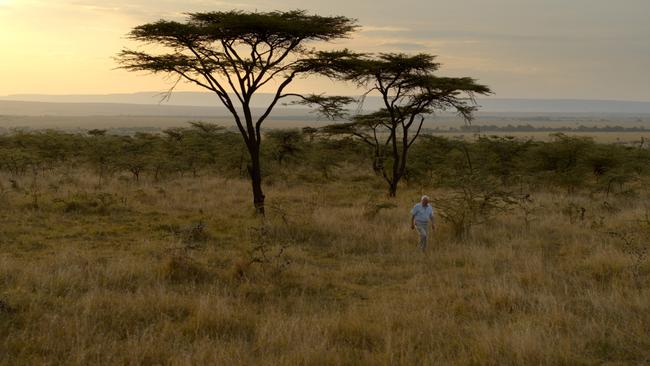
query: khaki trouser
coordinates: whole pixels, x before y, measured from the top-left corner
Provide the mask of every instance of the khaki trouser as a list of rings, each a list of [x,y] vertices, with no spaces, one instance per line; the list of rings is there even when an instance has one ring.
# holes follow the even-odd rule
[[[428,240],[429,230],[429,223],[427,222],[422,223],[420,222],[415,222],[416,230],[417,230],[419,234],[420,239],[419,244],[419,248],[423,251],[426,249]]]

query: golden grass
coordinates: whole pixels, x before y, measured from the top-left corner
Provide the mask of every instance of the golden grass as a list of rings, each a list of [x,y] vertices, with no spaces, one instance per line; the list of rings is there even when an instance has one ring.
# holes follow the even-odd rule
[[[93,186],[97,179],[81,173],[64,178],[55,173],[39,179],[39,208],[31,207],[30,178],[18,179],[22,191],[9,190],[0,204],[0,299],[12,311],[0,309],[0,365],[60,364],[279,365],[415,365],[419,364],[482,365],[641,365],[650,363],[650,265],[644,261],[639,279],[631,272],[634,261],[618,240],[605,234],[609,230],[621,230],[644,213],[647,191],[636,198],[609,198],[616,211],[602,209],[603,198],[547,192],[532,193],[540,209],[527,230],[518,210],[499,216],[490,224],[475,228],[470,240],[456,242],[445,223],[441,223],[433,245],[425,255],[417,251],[417,236],[408,226],[408,210],[423,191],[434,196],[447,193],[427,187],[403,189],[391,206],[368,216],[373,204],[387,201],[381,187],[343,181],[318,184],[276,182],[267,188],[269,213],[263,236],[258,235],[263,223],[252,214],[247,181],[207,177],[135,184],[118,178],[99,188]],[[561,211],[571,202],[586,209],[585,219],[572,223]],[[206,226],[200,241],[187,235],[200,221]],[[266,257],[252,250],[263,243],[270,249]],[[100,192],[108,204],[97,203]],[[287,246],[282,255],[276,258],[281,246]],[[250,261],[262,258],[263,264]]]

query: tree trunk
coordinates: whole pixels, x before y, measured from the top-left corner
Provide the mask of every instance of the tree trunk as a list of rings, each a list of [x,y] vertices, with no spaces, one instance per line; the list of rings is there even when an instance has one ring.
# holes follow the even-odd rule
[[[393,127],[391,130],[392,150],[393,166],[392,164],[391,175],[389,181],[389,197],[396,197],[398,183],[401,177],[400,172],[400,168],[401,162],[398,148],[396,128],[398,127]]]
[[[257,214],[264,215],[265,213],[264,205],[265,197],[262,188],[262,179],[260,159],[260,153],[259,144],[254,142],[249,146],[249,151],[251,159],[251,163],[248,165],[248,169],[251,180],[253,195],[253,202]]]
[[[382,150],[381,152],[380,148],[378,144],[374,146],[374,148],[373,169],[374,173],[378,176],[381,176],[382,172],[384,168],[384,159],[382,155]]]
[[[394,180],[389,183],[389,197],[394,198],[392,197],[396,197],[397,188],[397,184],[398,182],[393,179]]]

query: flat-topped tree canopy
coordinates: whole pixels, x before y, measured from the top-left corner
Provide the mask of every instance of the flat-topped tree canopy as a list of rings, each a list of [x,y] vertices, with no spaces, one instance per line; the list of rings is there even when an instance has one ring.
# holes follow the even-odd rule
[[[326,17],[315,15],[308,15],[302,10],[284,12],[250,13],[239,11],[195,13],[187,13],[187,22],[161,20],[135,27],[129,34],[129,38],[140,41],[150,42],[162,44],[172,47],[180,45],[215,42],[240,43],[259,46],[264,45],[275,47],[293,48],[305,41],[328,41],[340,38],[345,38],[357,28],[353,20],[342,16]]]
[[[474,94],[487,94],[491,92],[488,87],[477,83],[475,79],[464,77],[438,77],[434,73],[440,69],[440,63],[435,61],[436,56],[428,54],[381,53],[377,55],[361,54],[352,54],[331,61],[328,67],[329,76],[334,78],[351,82],[365,89],[368,94],[376,90],[385,97],[385,107],[389,110],[397,110],[406,108],[411,112],[420,110],[424,114],[440,108],[461,106],[463,101],[468,105],[474,103]],[[464,107],[462,112],[470,110]],[[465,99],[460,94],[465,94]]]
[[[410,55],[401,53],[381,53],[377,55],[354,53],[345,51],[323,52],[319,53],[319,62],[322,66],[322,71],[316,68],[319,73],[334,79],[351,82],[365,90],[364,96],[376,91],[381,95],[384,104],[382,113],[392,118],[392,123],[398,123],[408,119],[412,122],[411,117],[417,117],[443,110],[454,110],[468,122],[477,108],[474,96],[490,94],[491,90],[486,86],[478,83],[476,79],[468,77],[439,77],[434,74],[440,67],[440,63],[435,62],[436,56],[427,54]],[[337,99],[327,98],[329,115],[340,115],[345,112],[345,106],[349,101],[336,105]],[[298,104],[317,105],[323,110],[323,103],[319,101],[319,95],[312,95],[301,99]],[[378,120],[378,114],[363,115],[364,121],[371,117]],[[336,107],[340,108],[338,113],[333,112]],[[355,116],[355,120],[362,116]]]
[[[435,61],[436,56],[428,54],[421,54],[411,55],[400,53],[381,53],[377,55],[360,54],[353,58],[344,58],[339,61],[336,68],[339,77],[345,80],[350,81],[362,86],[377,80],[381,80],[390,83],[400,82],[413,77],[430,75],[440,68],[440,64]]]
[[[327,17],[315,15],[308,15],[304,9],[284,12],[248,13],[238,11],[222,12],[190,13],[188,23],[205,30],[206,40],[218,41],[223,40],[241,40],[248,43],[265,42],[275,45],[289,44],[306,40],[313,40],[328,41],[344,37],[357,28],[349,18],[341,16]]]
[[[239,11],[188,13],[186,22],[162,20],[135,27],[129,34],[129,38],[147,44],[167,46],[168,53],[150,53],[125,49],[117,57],[123,68],[132,71],[146,71],[176,74],[181,78],[211,90],[218,94],[224,104],[233,112],[234,105],[227,94],[234,93],[242,104],[247,104],[254,92],[274,79],[286,81],[279,86],[277,98],[283,98],[282,91],[298,74],[313,73],[325,73],[330,61],[315,50],[305,47],[305,43],[312,41],[329,41],[339,38],[345,38],[357,28],[355,20],[341,16],[328,17],[308,14],[303,9],[284,12],[251,13]],[[349,53],[345,50],[332,53],[341,57]],[[219,80],[214,76],[224,76],[228,80]]]
[[[478,84],[476,79],[465,77],[448,77],[424,76],[417,87],[422,88],[420,93],[411,96],[413,103],[409,103],[418,106],[424,105],[425,107],[421,113],[431,113],[437,110],[455,110],[464,120],[470,122],[473,118],[473,114],[478,108],[474,95],[486,95],[491,94],[491,89],[484,85]]]
[[[476,94],[484,95],[492,93],[489,87],[478,83],[476,79],[468,77],[441,77],[434,74],[440,69],[440,63],[435,62],[436,55],[422,54],[411,55],[399,53],[384,53],[374,57],[365,56],[354,60],[350,59],[343,60],[342,64],[338,67],[339,77],[366,88],[368,92],[377,91],[382,95],[386,109],[394,115],[396,121],[409,117],[433,113],[437,111],[450,109],[454,110],[467,121],[471,121],[473,112],[477,109],[475,98]]]

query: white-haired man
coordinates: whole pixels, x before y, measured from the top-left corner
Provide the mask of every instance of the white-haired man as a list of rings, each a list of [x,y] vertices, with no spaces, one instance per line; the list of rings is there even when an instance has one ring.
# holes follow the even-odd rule
[[[421,197],[420,203],[416,204],[411,211],[412,218],[411,219],[411,228],[417,230],[420,236],[419,247],[423,252],[426,249],[429,235],[429,221],[433,232],[435,229],[435,225],[434,212],[433,208],[429,202],[429,197],[425,195]]]

